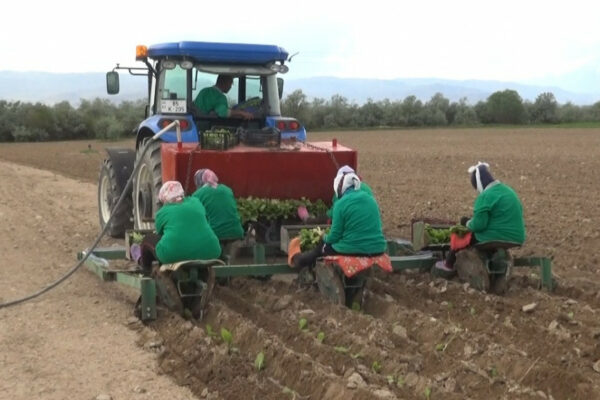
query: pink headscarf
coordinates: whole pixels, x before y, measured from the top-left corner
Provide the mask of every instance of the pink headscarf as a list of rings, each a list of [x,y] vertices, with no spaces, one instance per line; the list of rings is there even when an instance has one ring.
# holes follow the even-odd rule
[[[168,181],[163,184],[160,190],[158,196],[159,200],[164,204],[182,202],[184,195],[184,191],[180,182],[176,181]]]
[[[218,178],[216,174],[212,170],[208,169],[200,169],[195,173],[194,178],[197,188],[207,184],[213,188],[216,188],[218,184]]]

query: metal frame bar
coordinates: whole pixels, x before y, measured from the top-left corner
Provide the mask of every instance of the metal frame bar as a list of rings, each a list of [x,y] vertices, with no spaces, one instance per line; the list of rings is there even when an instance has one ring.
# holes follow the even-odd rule
[[[556,283],[552,276],[552,262],[550,258],[546,257],[530,256],[532,257],[520,257],[514,259],[514,267],[533,267],[540,266],[541,287],[546,290],[551,291],[556,287]]]

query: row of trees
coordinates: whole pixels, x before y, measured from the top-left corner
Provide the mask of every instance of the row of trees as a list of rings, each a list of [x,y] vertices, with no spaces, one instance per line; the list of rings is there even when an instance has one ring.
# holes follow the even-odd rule
[[[145,101],[127,102],[116,105],[107,100],[96,99],[92,101],[82,100],[78,108],[74,108],[66,101],[50,106],[39,103],[33,104],[29,103],[0,101],[0,142],[13,142],[64,140],[92,138],[103,139],[116,139],[130,134],[143,118]]]
[[[362,105],[350,103],[343,96],[335,95],[328,101],[321,99],[308,100],[307,96],[300,90],[296,90],[283,101],[282,108],[283,115],[294,115],[310,129],[324,129],[389,126],[396,127],[443,126],[455,125],[468,126],[483,124],[549,124],[600,121],[600,101],[590,106],[577,106],[570,103],[559,105],[553,94],[548,92],[540,94],[533,103],[522,99],[515,90],[498,91],[489,96],[486,100],[470,106],[465,98],[457,102],[451,102],[440,93],[435,94],[429,101],[423,102],[411,95],[400,101],[391,101],[387,99],[380,101],[368,101]]]
[[[423,102],[411,95],[400,101],[391,101],[387,99],[379,101],[370,100],[361,105],[349,102],[344,96],[335,95],[329,100],[317,98],[311,100],[300,90],[296,90],[282,101],[282,115],[297,117],[309,129],[369,128],[376,127],[465,126],[474,126],[482,124],[550,124],[600,121],[600,101],[590,106],[579,106],[567,103],[560,106],[552,93],[541,93],[534,102],[524,101],[515,90],[498,91],[474,105],[468,105],[466,98],[452,103],[440,93],[434,95],[429,101]],[[82,100],[78,108],[72,107],[67,101],[50,106],[39,103],[34,104],[28,103],[0,101],[0,142],[63,140],[91,138],[104,139],[115,139],[129,135],[143,118],[145,102],[141,100],[134,102],[124,102],[117,105],[107,100],[97,99],[92,101]]]

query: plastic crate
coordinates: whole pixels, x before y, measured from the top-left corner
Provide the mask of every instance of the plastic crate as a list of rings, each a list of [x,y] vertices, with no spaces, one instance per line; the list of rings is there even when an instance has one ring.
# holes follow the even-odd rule
[[[280,131],[276,128],[272,127],[266,127],[261,129],[240,129],[239,134],[239,138],[242,143],[249,146],[268,147],[279,147],[281,142],[281,135]]]
[[[225,150],[233,147],[239,143],[238,138],[235,132],[233,132],[232,128],[226,127],[214,127],[210,129],[205,131],[201,135],[201,148],[208,150]]]

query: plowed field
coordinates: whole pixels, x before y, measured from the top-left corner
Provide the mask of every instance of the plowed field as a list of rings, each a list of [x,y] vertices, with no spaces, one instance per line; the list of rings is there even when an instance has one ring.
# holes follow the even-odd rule
[[[528,236],[526,244],[513,254],[551,256],[558,287],[553,293],[538,290],[539,274],[535,269],[519,268],[511,279],[509,292],[501,297],[474,291],[456,280],[448,281],[413,272],[385,275],[378,273],[372,278],[363,310],[355,311],[326,303],[316,290],[302,290],[286,279],[257,280],[237,277],[227,286],[218,286],[206,318],[199,324],[167,312],[147,326],[130,319],[136,293],[115,284],[103,283],[85,269],[77,272],[65,285],[31,302],[0,311],[0,365],[11,366],[0,381],[0,399],[32,399],[93,398],[104,394],[114,399],[195,398],[228,399],[600,399],[600,276],[598,269],[600,238],[599,129],[459,129],[320,133],[311,135],[311,139],[322,140],[336,136],[339,142],[359,150],[359,173],[372,188],[382,211],[386,236],[409,239],[411,218],[426,217],[456,220],[471,213],[476,191],[471,188],[466,169],[478,161],[487,161],[495,177],[515,188],[523,203]],[[105,143],[87,142],[66,142],[45,144],[1,144],[2,188],[0,192],[0,250],[6,263],[0,271],[0,302],[20,297],[57,278],[71,266],[76,252],[88,246],[98,230],[95,185]],[[221,337],[221,327],[233,333],[230,346]],[[255,367],[256,356],[264,353],[263,368]],[[533,312],[522,312],[522,306],[537,303]],[[49,172],[17,166],[12,163],[37,167]],[[300,330],[299,321],[304,318],[307,326]],[[128,142],[107,145],[133,145]]]

